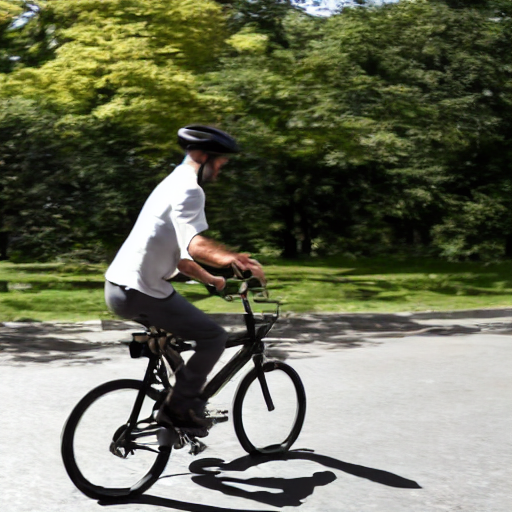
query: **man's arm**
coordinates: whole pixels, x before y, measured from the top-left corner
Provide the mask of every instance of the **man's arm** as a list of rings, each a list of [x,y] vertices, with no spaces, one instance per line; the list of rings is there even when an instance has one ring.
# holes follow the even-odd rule
[[[225,287],[226,281],[223,277],[214,276],[208,272],[195,262],[191,260],[187,259],[181,259],[179,262],[177,267],[180,272],[188,277],[195,279],[201,282],[206,285],[214,285],[217,291],[221,291]]]
[[[230,265],[235,262],[237,254],[229,250],[221,244],[213,240],[197,234],[191,241],[188,247],[188,251],[193,259],[205,264],[218,268],[231,266]]]
[[[205,264],[218,268],[227,267],[234,264],[242,270],[250,270],[254,276],[266,283],[265,276],[261,265],[255,260],[250,258],[250,254],[242,253],[237,253],[229,250],[224,246],[215,241],[200,235],[196,235],[191,241],[188,247],[188,251],[193,259]]]

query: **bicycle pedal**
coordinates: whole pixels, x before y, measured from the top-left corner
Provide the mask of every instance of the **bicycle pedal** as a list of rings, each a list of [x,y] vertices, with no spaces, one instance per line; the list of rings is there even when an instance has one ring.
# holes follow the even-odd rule
[[[204,451],[207,447],[207,445],[196,438],[193,435],[182,430],[177,431],[177,435],[178,434],[174,441],[173,449],[181,449],[188,445],[190,446],[189,454],[196,455]]]
[[[220,423],[228,421],[228,411],[226,410],[216,410],[214,411],[208,411],[208,415],[207,418],[212,421],[213,425],[214,424]]]
[[[197,455],[205,450],[206,450],[207,446],[206,444],[196,439],[192,439],[190,443],[190,448],[189,453],[193,455]]]
[[[176,427],[179,436],[185,438],[186,442],[189,442],[194,439],[198,437],[204,437],[208,436],[209,428],[205,427]]]

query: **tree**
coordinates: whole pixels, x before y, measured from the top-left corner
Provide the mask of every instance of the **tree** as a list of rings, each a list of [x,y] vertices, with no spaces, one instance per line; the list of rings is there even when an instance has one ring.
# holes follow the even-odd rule
[[[77,258],[92,261],[105,261],[117,249],[134,222],[144,199],[140,197],[141,191],[149,191],[162,176],[158,174],[165,162],[152,163],[136,154],[134,135],[110,123],[93,123],[85,116],[68,117],[64,122],[56,113],[45,110],[32,100],[13,99],[0,102],[0,216],[3,220],[3,230],[11,235],[10,259],[18,261],[29,261],[35,259],[42,261],[58,258]]]
[[[0,22],[0,35],[7,44],[0,60],[3,72],[0,76],[0,166],[0,210],[13,235],[13,249],[24,255],[47,257],[91,247],[103,258],[125,235],[150,189],[180,157],[173,137],[178,127],[191,122],[217,123],[239,137],[245,153],[221,174],[221,182],[210,190],[207,207],[211,228],[232,244],[256,250],[272,247],[287,256],[339,251],[361,254],[396,251],[400,247],[439,254],[449,258],[491,258],[512,252],[508,133],[510,129],[510,3],[500,0],[474,3],[472,7],[422,0],[349,8],[330,18],[314,18],[298,11],[287,1],[250,0],[214,1],[79,0],[72,2],[49,0],[43,3],[8,2],[10,15]],[[25,24],[12,24],[22,5],[35,5]]]
[[[139,0],[77,0],[73,2],[48,0],[39,6],[37,14],[26,24],[25,31],[42,19],[51,20],[50,32],[53,57],[39,67],[22,61],[18,67],[1,80],[2,96],[22,96],[67,113],[86,115],[132,128],[137,126],[142,144],[150,150],[170,149],[168,134],[173,132],[186,121],[199,117],[208,104],[198,94],[196,74],[210,66],[223,45],[225,16],[221,7],[212,0],[151,1]],[[37,45],[33,40],[31,50]]]
[[[52,258],[67,253],[94,259],[104,259],[124,238],[150,189],[169,171],[169,163],[179,157],[174,135],[179,127],[207,114],[210,99],[200,95],[197,75],[212,66],[224,40],[224,10],[213,1],[79,0],[72,2],[49,1],[18,4],[32,7],[32,15],[11,32],[5,60],[9,62],[0,78],[0,165],[2,169],[0,180],[0,229],[11,232],[11,256],[18,258]],[[14,8],[3,26],[3,36],[23,9]]]
[[[271,168],[278,170],[273,179],[277,234],[284,236],[284,254],[296,254],[299,240],[305,253],[313,246],[328,249],[336,242],[337,249],[363,251],[388,250],[400,243],[429,246],[448,257],[494,257],[504,254],[506,236],[510,237],[510,179],[506,169],[511,156],[504,137],[509,121],[502,116],[510,99],[510,54],[503,51],[503,25],[474,9],[454,10],[441,3],[403,1],[397,4],[349,9],[326,20],[313,20],[291,13],[284,25],[288,47],[271,49],[270,55],[261,38],[246,33],[237,55],[226,59],[224,70],[216,75],[218,88],[229,93],[240,134],[247,133],[246,144],[257,154],[272,160]],[[464,211],[474,222],[461,224],[456,215]],[[457,241],[454,245],[453,226],[458,226]],[[494,229],[481,232],[485,225],[495,225]]]

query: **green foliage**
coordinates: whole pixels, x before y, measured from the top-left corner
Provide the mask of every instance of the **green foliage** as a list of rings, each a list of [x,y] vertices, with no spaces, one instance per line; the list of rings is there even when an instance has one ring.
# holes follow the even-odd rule
[[[197,73],[211,67],[224,43],[224,14],[219,5],[211,1],[81,0],[72,3],[49,0],[40,3],[25,23],[12,30],[9,36],[14,38],[7,52],[9,62],[15,63],[0,79],[0,231],[10,233],[10,258],[18,261],[72,257],[95,261],[108,259],[126,236],[151,188],[170,171],[169,163],[180,158],[173,135],[179,127],[208,110],[208,100],[199,96]],[[9,23],[20,10],[13,10]]]
[[[505,254],[506,242],[511,240],[510,205],[510,150],[505,134],[510,132],[510,120],[502,114],[510,108],[510,53],[504,53],[503,31],[510,18],[490,19],[487,11],[454,10],[441,3],[402,2],[382,6],[348,9],[325,20],[312,19],[291,11],[282,23],[287,43],[266,55],[246,47],[225,59],[223,68],[212,76],[214,88],[230,98],[223,111],[233,112],[231,121],[251,155],[266,161],[264,174],[274,193],[263,197],[274,213],[275,236],[289,257],[301,252],[341,250],[365,254],[391,250],[401,244],[428,247],[451,257],[499,258]],[[481,230],[492,217],[482,212],[482,201],[497,208],[492,216],[493,229]],[[445,239],[457,224],[459,243],[447,251]],[[460,212],[464,210],[473,222],[461,224]],[[479,230],[478,242],[473,234]]]
[[[11,260],[22,261],[76,258],[94,261],[104,261],[119,245],[130,229],[144,200],[140,193],[147,194],[159,179],[151,162],[137,155],[135,135],[107,122],[98,123],[85,116],[68,116],[64,118],[44,110],[32,101],[17,99],[0,101],[0,217],[3,221],[3,229],[11,234]]]
[[[40,14],[29,21],[22,32],[28,32],[33,24],[40,24],[42,19],[47,20],[46,35],[54,56],[38,67],[24,61],[0,82],[3,96],[22,96],[66,114],[90,115],[95,119],[138,129],[143,144],[169,149],[169,135],[187,120],[196,117],[205,105],[199,100],[196,73],[210,66],[222,47],[225,36],[223,29],[224,15],[219,5],[209,0],[152,1],[142,0],[79,0],[72,2],[49,0],[40,5]]]
[[[403,251],[440,255],[449,259],[497,259],[512,255],[511,148],[511,5],[508,0],[451,1],[403,0],[395,3],[348,8],[330,18],[314,18],[294,9],[288,0],[153,0],[4,1],[0,1],[0,233],[9,232],[11,259],[50,259],[64,256],[96,261],[107,259],[126,235],[151,188],[180,160],[174,134],[179,127],[192,122],[219,124],[239,138],[244,149],[208,191],[207,213],[212,232],[234,247],[287,255],[347,253],[363,255]]]
[[[0,5],[0,73],[6,73],[10,72],[22,63],[26,65],[38,65],[51,57],[52,51],[50,47],[51,41],[51,32],[46,13],[40,13],[36,4],[26,0],[1,0]]]

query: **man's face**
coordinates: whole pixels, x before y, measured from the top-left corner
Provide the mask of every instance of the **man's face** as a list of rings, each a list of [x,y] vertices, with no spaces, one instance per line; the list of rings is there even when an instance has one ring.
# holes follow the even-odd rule
[[[203,182],[212,182],[216,180],[221,168],[229,161],[229,157],[221,155],[219,156],[211,157],[205,166],[203,173]]]

